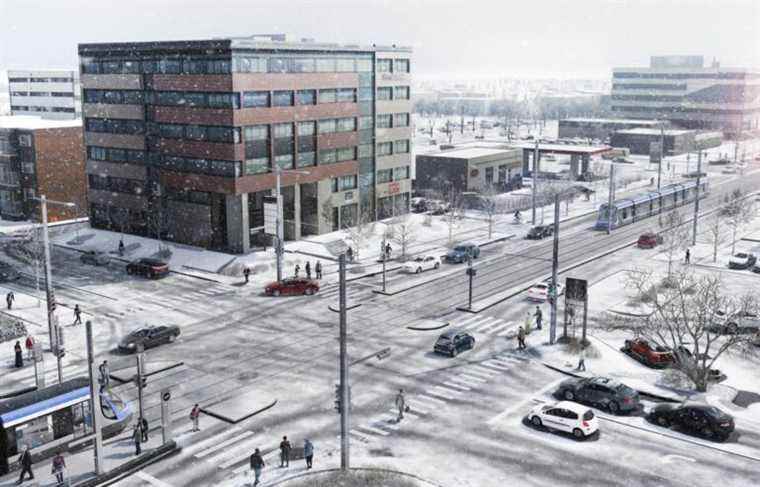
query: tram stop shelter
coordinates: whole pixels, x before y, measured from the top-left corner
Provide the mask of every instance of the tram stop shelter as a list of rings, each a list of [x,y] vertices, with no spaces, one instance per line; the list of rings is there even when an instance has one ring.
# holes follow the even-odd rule
[[[606,145],[577,145],[550,143],[522,142],[511,146],[522,150],[523,161],[522,168],[522,176],[529,177],[532,172],[540,170],[540,162],[542,154],[553,154],[570,155],[571,160],[570,165],[570,180],[576,180],[579,175],[586,174],[589,170],[589,163],[591,156],[604,154],[613,148]],[[538,160],[531,165],[531,160],[535,159],[536,149],[538,153]]]

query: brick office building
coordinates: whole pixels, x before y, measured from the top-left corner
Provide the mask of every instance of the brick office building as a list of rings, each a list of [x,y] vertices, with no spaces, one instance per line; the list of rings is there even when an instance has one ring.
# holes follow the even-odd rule
[[[355,222],[360,214],[379,219],[407,209],[409,200],[411,151],[410,48],[345,46],[254,37],[191,41],[79,45],[91,221],[94,226],[152,236],[158,233],[170,240],[234,252],[247,252],[252,244],[267,241],[257,229],[263,225],[263,197],[272,193],[275,185],[274,165],[281,167],[286,239],[327,232]]]
[[[69,208],[56,205],[48,205],[48,219],[52,222],[86,216],[86,183],[84,167],[84,152],[81,120],[44,120],[38,117],[18,116],[0,117],[0,217],[7,220],[41,220],[39,204],[34,198],[44,195],[51,200],[75,203],[76,207]]]

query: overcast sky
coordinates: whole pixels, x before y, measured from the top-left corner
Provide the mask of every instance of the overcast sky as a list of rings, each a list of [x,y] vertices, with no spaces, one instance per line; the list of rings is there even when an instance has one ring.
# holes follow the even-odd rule
[[[608,77],[612,67],[646,65],[651,54],[704,54],[708,62],[715,56],[725,66],[760,66],[760,0],[338,0],[0,0],[0,69],[76,66],[76,43],[91,42],[195,39],[273,32],[283,32],[324,41],[368,44],[383,43],[414,46],[414,73],[421,75],[455,75],[463,77],[496,74],[513,77],[555,76],[560,77]]]

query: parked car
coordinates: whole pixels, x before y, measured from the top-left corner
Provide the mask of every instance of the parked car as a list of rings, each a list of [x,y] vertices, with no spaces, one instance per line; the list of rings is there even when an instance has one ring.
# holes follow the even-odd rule
[[[570,401],[575,401],[594,406],[608,409],[612,414],[634,411],[639,408],[639,396],[638,392],[616,380],[604,377],[593,377],[589,378],[573,378],[563,381],[555,392],[555,396]]]
[[[467,332],[455,329],[450,329],[439,336],[434,346],[434,352],[447,355],[453,357],[464,351],[474,348],[475,338]]]
[[[100,266],[107,265],[110,263],[110,256],[106,252],[94,250],[84,251],[80,257],[80,261],[85,264]]]
[[[20,278],[20,273],[13,267],[10,264],[0,261],[0,282],[16,280]]]
[[[173,343],[180,334],[180,330],[178,326],[174,325],[168,325],[166,326],[152,326],[139,328],[131,332],[120,341],[118,347],[120,351],[129,353],[136,352],[141,344],[146,349],[151,348],[166,343]]]
[[[426,202],[427,210],[430,214],[438,216],[443,215],[448,212],[449,208],[448,204],[438,200],[430,200]]]
[[[645,365],[654,368],[664,368],[670,366],[675,360],[675,356],[672,351],[658,346],[653,347],[648,341],[641,338],[636,338],[632,340],[626,340],[621,350],[623,352]]]
[[[757,262],[752,266],[751,271],[755,273],[759,273],[760,275],[760,263],[757,263]]]
[[[637,247],[644,249],[651,249],[663,243],[663,237],[653,232],[647,232],[640,235],[637,241]]]
[[[445,259],[447,262],[454,263],[461,263],[467,261],[469,257],[476,259],[480,256],[480,250],[477,244],[466,242],[457,245],[445,255]]]
[[[318,281],[305,278],[286,278],[279,282],[274,282],[265,286],[265,294],[269,296],[294,295],[312,295],[319,291],[319,283]]]
[[[680,405],[663,403],[655,406],[647,415],[647,420],[662,427],[674,427],[684,432],[701,436],[718,441],[725,441],[734,430],[735,426],[733,417],[715,407],[709,405],[685,403]]]
[[[731,269],[748,269],[754,266],[756,262],[756,257],[751,253],[745,253],[741,252],[733,255],[729,259],[728,267]]]
[[[755,313],[751,311],[745,310],[726,316],[725,312],[719,310],[715,312],[717,322],[708,327],[708,331],[719,334],[733,335],[736,334],[752,334],[760,332],[760,317]]]
[[[535,283],[532,287],[528,289],[527,294],[527,299],[532,300],[530,301],[544,302],[548,300],[548,294],[550,286],[550,282],[544,281]],[[563,295],[564,291],[564,286],[558,282],[557,285],[557,296]]]
[[[126,272],[131,275],[139,275],[151,278],[156,278],[163,277],[169,274],[169,268],[168,264],[157,259],[149,258],[142,258],[131,262],[126,267]]]
[[[578,439],[583,439],[597,432],[599,428],[598,421],[592,410],[587,407],[572,401],[563,401],[553,404],[545,404],[539,405],[532,409],[528,416],[528,420],[536,427],[545,427],[548,429],[571,433]]]
[[[554,226],[550,224],[546,225],[537,225],[531,228],[526,235],[526,239],[542,239],[545,237],[552,236],[554,231]]]
[[[624,157],[615,157],[611,160],[616,163],[625,163],[632,164],[635,162],[630,160],[629,160]]]
[[[419,256],[405,263],[402,268],[403,271],[409,273],[420,273],[425,270],[436,269],[440,268],[440,258],[433,255],[426,255],[422,256]]]
[[[427,202],[425,198],[421,197],[412,198],[410,206],[413,213],[422,213],[427,211]]]

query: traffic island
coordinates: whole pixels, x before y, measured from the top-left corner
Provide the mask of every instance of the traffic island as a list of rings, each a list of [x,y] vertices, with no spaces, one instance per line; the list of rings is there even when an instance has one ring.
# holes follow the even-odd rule
[[[180,450],[174,441],[170,441],[164,444],[130,460],[107,472],[91,477],[84,481],[73,484],[76,487],[93,487],[103,485],[110,485],[118,481],[131,475],[147,466],[162,460],[170,456]]]
[[[306,472],[268,484],[272,487],[276,486],[287,487],[326,487],[349,486],[382,487],[442,487],[440,485],[412,474],[381,468],[353,468],[347,471],[335,468],[318,471]]]
[[[449,322],[442,322],[434,320],[422,320],[414,324],[407,326],[407,329],[415,331],[430,331],[439,330],[448,326],[449,326]]]

